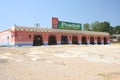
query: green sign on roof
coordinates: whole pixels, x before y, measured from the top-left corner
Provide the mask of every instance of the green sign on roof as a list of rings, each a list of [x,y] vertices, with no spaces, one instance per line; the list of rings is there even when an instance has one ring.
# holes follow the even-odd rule
[[[69,22],[59,21],[58,23],[58,27],[59,29],[63,29],[76,30],[82,30],[82,27],[80,23],[73,23]]]

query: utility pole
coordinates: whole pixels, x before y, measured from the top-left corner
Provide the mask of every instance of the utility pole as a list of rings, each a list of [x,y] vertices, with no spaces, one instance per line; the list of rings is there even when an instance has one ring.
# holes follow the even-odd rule
[[[117,37],[117,41],[118,39],[118,35],[119,35],[117,31],[117,36],[116,34]]]
[[[39,28],[41,26],[39,25],[41,24],[37,23],[36,22],[35,27]]]

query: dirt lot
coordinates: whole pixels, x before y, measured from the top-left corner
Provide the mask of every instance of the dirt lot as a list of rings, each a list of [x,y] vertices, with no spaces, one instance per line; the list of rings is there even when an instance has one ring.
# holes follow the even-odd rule
[[[110,45],[63,45],[49,46],[29,47],[0,47],[0,80],[120,80],[120,44],[114,44]]]

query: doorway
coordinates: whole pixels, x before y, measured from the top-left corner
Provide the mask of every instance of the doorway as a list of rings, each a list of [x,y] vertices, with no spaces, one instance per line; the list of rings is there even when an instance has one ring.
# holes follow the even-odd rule
[[[82,44],[87,44],[87,40],[85,36],[83,36],[82,39]]]
[[[101,38],[99,37],[97,37],[97,42],[100,46],[101,42]]]
[[[94,44],[94,37],[92,35],[90,38],[90,44]]]
[[[33,44],[33,46],[39,46],[43,45],[42,35],[34,35]]]
[[[61,36],[61,44],[68,44],[68,40],[67,36]]]
[[[72,39],[72,44],[78,44],[78,40],[77,36],[73,36]]]
[[[48,39],[48,45],[56,45],[57,44],[56,40],[56,36],[52,35],[50,35]]]
[[[108,38],[104,37],[104,42],[105,46],[107,43],[107,39]]]

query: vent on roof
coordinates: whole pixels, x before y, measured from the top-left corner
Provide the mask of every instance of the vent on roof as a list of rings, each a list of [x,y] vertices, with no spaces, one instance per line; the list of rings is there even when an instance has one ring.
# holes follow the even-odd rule
[[[14,24],[14,27],[16,27],[16,24]]]
[[[36,28],[40,27],[40,24],[39,23],[35,23],[35,27],[38,27]]]

